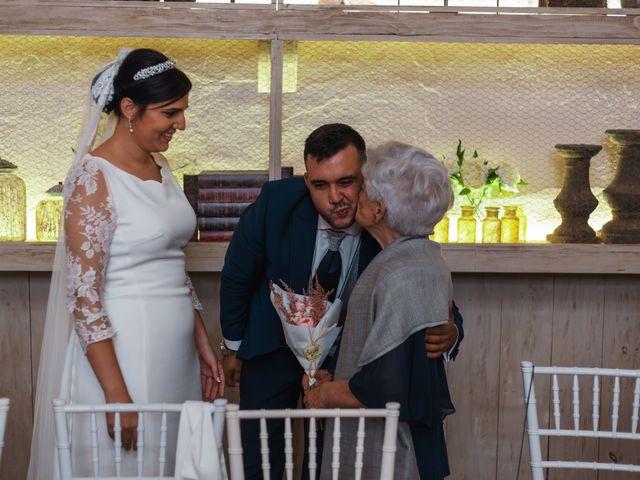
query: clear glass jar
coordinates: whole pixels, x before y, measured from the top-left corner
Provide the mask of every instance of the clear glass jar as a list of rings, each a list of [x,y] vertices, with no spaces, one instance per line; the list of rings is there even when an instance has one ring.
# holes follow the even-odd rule
[[[501,239],[501,222],[499,218],[499,207],[486,207],[485,209],[486,215],[482,222],[482,243],[500,243]]]
[[[517,206],[504,206],[504,214],[501,220],[501,243],[517,243],[519,238],[519,220],[516,214],[517,210]]]
[[[39,202],[36,207],[36,236],[38,241],[58,241],[61,216],[62,216],[63,204],[62,190],[63,186],[61,182],[46,191],[46,197]]]
[[[16,175],[17,166],[7,161],[0,158],[0,241],[18,242],[25,241],[26,237],[26,187],[24,181]]]
[[[449,243],[449,235],[450,221],[449,216],[445,214],[438,224],[435,225],[433,234],[428,237],[435,242],[442,243]]]
[[[475,243],[476,239],[476,220],[474,216],[474,206],[461,206],[461,214],[457,224],[457,243]]]

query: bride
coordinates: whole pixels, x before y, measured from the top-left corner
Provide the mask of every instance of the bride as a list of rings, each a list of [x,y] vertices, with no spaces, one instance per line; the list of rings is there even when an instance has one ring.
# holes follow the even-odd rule
[[[180,403],[188,400],[213,399],[224,393],[223,371],[212,349],[200,312],[201,307],[185,270],[184,247],[195,229],[196,219],[165,158],[156,152],[166,151],[175,132],[185,129],[185,116],[192,83],[174,62],[159,52],[150,49],[122,50],[117,59],[104,67],[93,80],[86,114],[74,161],[65,180],[63,230],[56,253],[45,328],[37,388],[36,413],[28,479],[35,480],[51,478],[55,463],[54,436],[51,400],[59,397],[73,404],[126,403]],[[88,419],[74,418],[72,429],[74,475],[90,476],[91,452]],[[136,472],[137,413],[122,414],[123,474]],[[114,417],[108,413],[98,424],[101,475],[112,473]],[[156,474],[160,435],[152,417],[145,425],[145,455],[149,460],[146,474]],[[110,114],[113,134],[91,151],[102,112]],[[176,427],[169,439],[168,452],[174,451]],[[166,474],[172,471],[174,459],[168,458]]]

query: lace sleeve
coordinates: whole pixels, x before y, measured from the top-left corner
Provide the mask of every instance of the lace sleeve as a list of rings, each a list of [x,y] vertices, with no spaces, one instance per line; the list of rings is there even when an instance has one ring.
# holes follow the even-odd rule
[[[83,161],[74,171],[69,173],[64,192],[65,196],[64,226],[67,263],[67,307],[74,319],[74,328],[85,351],[89,344],[113,337],[115,333],[106,314],[102,299],[105,272],[108,260],[108,252],[115,228],[115,212],[108,191],[104,175],[95,162]]]
[[[203,307],[198,297],[189,275],[185,273],[186,280],[186,284],[189,289],[193,308],[198,311],[203,312]]]

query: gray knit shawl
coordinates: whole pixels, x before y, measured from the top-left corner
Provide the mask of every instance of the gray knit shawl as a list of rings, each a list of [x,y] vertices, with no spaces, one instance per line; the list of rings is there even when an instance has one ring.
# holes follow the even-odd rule
[[[358,320],[368,333],[364,340],[357,362],[358,368],[368,364],[402,344],[412,334],[422,329],[446,323],[448,319],[448,307],[452,289],[450,271],[441,254],[440,245],[425,238],[413,237],[401,237],[386,248],[373,260],[360,278],[354,290],[352,297],[357,295],[359,312],[352,312],[360,318],[364,314],[365,320]]]
[[[448,319],[448,304],[452,294],[450,271],[442,256],[440,245],[425,238],[401,237],[376,256],[360,277],[351,295],[334,380],[348,380],[364,366],[400,345],[414,333],[427,327],[446,323]],[[363,479],[373,479],[379,476],[384,425],[382,420],[373,420],[366,423],[365,451]],[[394,479],[414,479],[418,477],[414,451],[408,424],[400,422],[399,426]],[[356,448],[357,420],[344,420],[341,424],[340,479],[353,478],[353,461]],[[333,422],[327,422],[321,473],[322,478],[331,478]]]

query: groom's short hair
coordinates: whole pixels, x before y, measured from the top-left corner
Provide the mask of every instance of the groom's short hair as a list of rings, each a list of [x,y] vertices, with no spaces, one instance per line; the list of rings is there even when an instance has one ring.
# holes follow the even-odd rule
[[[358,152],[361,164],[366,161],[366,147],[365,142],[361,135],[354,129],[348,125],[339,123],[326,124],[314,130],[307,138],[305,142],[304,155],[305,165],[308,158],[313,158],[316,162],[320,162],[333,156],[350,145],[354,146]]]

